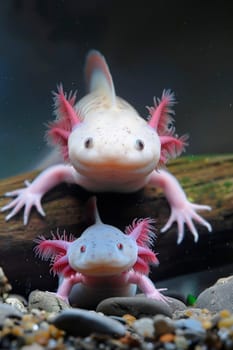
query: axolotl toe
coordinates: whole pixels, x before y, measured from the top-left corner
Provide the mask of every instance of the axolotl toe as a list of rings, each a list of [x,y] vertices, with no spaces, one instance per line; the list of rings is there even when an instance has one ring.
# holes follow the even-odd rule
[[[164,90],[161,99],[154,98],[153,107],[148,107],[149,117],[143,119],[130,104],[116,95],[112,77],[104,57],[99,52],[92,50],[87,57],[85,72],[89,93],[76,103],[76,93],[65,94],[61,85],[58,88],[58,92],[54,94],[56,120],[50,124],[47,135],[50,141],[59,149],[66,163],[52,166],[43,171],[32,183],[26,182],[27,187],[6,193],[7,196],[17,197],[3,207],[2,211],[10,210],[5,220],[10,219],[24,207],[24,224],[27,224],[31,209],[34,205],[43,217],[45,213],[41,204],[41,199],[45,193],[61,182],[73,183],[81,186],[87,190],[97,192],[113,191],[118,192],[135,192],[148,184],[162,188],[171,207],[171,213],[167,223],[162,231],[168,230],[175,221],[178,226],[178,244],[182,241],[184,234],[184,227],[186,223],[197,242],[198,233],[193,221],[205,226],[211,232],[211,225],[196,212],[200,210],[210,210],[210,206],[190,203],[175,177],[159,167],[170,159],[179,156],[187,144],[187,136],[178,137],[174,128],[173,108],[175,101],[174,94],[169,90]]]
[[[86,229],[77,240],[72,237],[65,234],[61,235],[53,235],[52,239],[46,239],[42,236],[36,240],[37,244],[35,251],[40,258],[51,261],[51,270],[54,274],[58,274],[60,282],[56,295],[74,306],[85,308],[92,308],[105,298],[116,296],[132,296],[136,294],[137,288],[148,297],[166,302],[166,297],[162,295],[148,276],[150,263],[157,264],[158,260],[155,254],[150,247],[153,237],[153,220],[147,218],[134,221],[131,225],[126,228],[125,233],[113,226],[102,223],[96,209],[95,223]]]

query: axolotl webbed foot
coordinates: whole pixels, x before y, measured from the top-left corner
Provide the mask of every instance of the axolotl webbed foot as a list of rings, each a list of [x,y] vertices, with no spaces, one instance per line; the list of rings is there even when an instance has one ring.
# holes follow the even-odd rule
[[[23,219],[24,225],[27,225],[30,213],[31,210],[34,205],[40,214],[40,215],[44,216],[46,215],[42,207],[41,202],[42,193],[37,193],[32,191],[30,186],[31,184],[27,181],[25,181],[26,188],[18,189],[15,190],[10,192],[5,193],[6,198],[7,197],[16,197],[6,205],[1,208],[2,213],[3,212],[12,209],[8,215],[4,218],[7,222],[9,220],[14,216],[24,207],[24,212]]]
[[[184,225],[186,224],[193,235],[194,237],[194,241],[197,242],[199,237],[199,235],[195,226],[193,222],[193,220],[207,228],[210,233],[212,230],[212,228],[208,221],[207,221],[200,216],[196,211],[199,210],[211,210],[211,207],[206,205],[201,205],[193,203],[191,203],[187,200],[182,207],[183,208],[171,207],[171,213],[169,218],[167,222],[163,227],[161,230],[162,233],[168,230],[174,222],[177,222],[178,229],[178,233],[177,244],[179,244],[182,242],[184,235]]]
[[[167,288],[158,288],[160,289],[155,288],[153,292],[151,293],[146,294],[147,297],[153,299],[155,299],[159,301],[163,302],[167,304],[169,303],[169,301],[167,297],[160,292],[167,291]]]

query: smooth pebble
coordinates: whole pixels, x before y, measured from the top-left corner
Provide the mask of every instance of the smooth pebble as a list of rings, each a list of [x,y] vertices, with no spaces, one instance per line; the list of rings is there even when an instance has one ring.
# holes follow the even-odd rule
[[[176,327],[176,328],[187,329],[191,329],[197,332],[199,332],[204,333],[205,331],[202,326],[201,322],[197,320],[190,318],[186,319],[175,320],[174,323]]]
[[[153,316],[157,314],[162,314],[167,316],[172,317],[172,313],[169,304],[164,303],[164,302],[144,297],[114,297],[103,300],[97,307],[95,311],[102,312],[107,315],[122,316],[126,314],[130,314],[138,318],[142,317]]]
[[[87,336],[93,333],[96,333],[110,335],[118,337],[124,336],[126,332],[126,327],[118,321],[112,319],[103,315],[101,315],[94,311],[90,311],[76,308],[62,311],[59,315],[55,316],[54,320],[52,322],[56,327],[65,331],[69,334],[76,336]]]
[[[144,318],[144,317],[140,319],[135,321],[132,326],[135,331],[140,335],[147,338],[153,338],[154,336],[154,324],[152,319],[150,318]]]
[[[155,335],[158,336],[168,333],[173,333],[175,329],[174,321],[169,318],[162,315],[156,315],[153,319],[155,331]]]
[[[181,300],[171,297],[167,297],[168,301],[169,308],[171,309],[172,314],[176,311],[182,311],[187,309],[187,307]]]

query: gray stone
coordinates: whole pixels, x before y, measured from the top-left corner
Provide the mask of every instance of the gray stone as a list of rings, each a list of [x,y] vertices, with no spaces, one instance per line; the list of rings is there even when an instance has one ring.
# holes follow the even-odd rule
[[[183,335],[187,339],[194,342],[199,339],[203,340],[206,336],[206,330],[203,328],[201,320],[200,320],[190,317],[191,318],[186,318],[175,320],[174,319],[174,324],[176,328],[176,334]]]
[[[171,310],[172,314],[177,311],[182,311],[187,309],[187,307],[181,300],[171,297],[167,297],[168,301],[168,304]]]
[[[55,293],[39,291],[40,290],[35,290],[30,293],[29,297],[28,306],[29,310],[36,309],[40,309],[44,310],[48,312],[53,312],[57,313],[61,311],[61,310],[65,310],[70,308],[70,306],[55,295]]]
[[[187,319],[183,319],[175,320],[174,323],[177,329],[178,328],[191,330],[197,333],[201,333],[205,334],[205,331],[203,327],[202,326],[201,322],[195,319],[191,318],[185,318]]]
[[[157,300],[144,297],[140,297],[136,296],[137,297],[114,297],[106,299],[99,303],[95,311],[102,312],[107,315],[122,316],[126,314],[130,314],[138,318],[142,317],[153,316],[157,314],[162,314],[170,317],[172,316],[172,312],[168,304]]]
[[[212,286],[203,291],[198,297],[196,301],[195,306],[199,308],[206,308],[211,311],[213,312],[217,312],[223,310],[223,309],[227,309],[231,312],[233,312],[233,276],[231,276],[227,278],[222,278],[219,280]]]
[[[14,307],[10,305],[6,304],[0,302],[0,327],[2,327],[6,318],[16,318],[21,319],[23,314],[23,313],[18,310]]]
[[[23,296],[19,294],[9,293],[11,294],[8,294],[7,298],[15,298],[19,300],[25,307],[29,304],[28,303],[27,299]]]
[[[24,313],[28,312],[27,311],[27,309],[24,305],[17,297],[10,296],[5,299],[5,303],[12,306],[16,309]]]
[[[76,308],[62,311],[59,315],[56,316],[52,322],[56,327],[65,331],[70,335],[79,336],[87,336],[93,333],[103,334],[118,337],[124,336],[126,332],[126,328],[121,323],[106,316],[101,315],[94,311],[90,311]]]

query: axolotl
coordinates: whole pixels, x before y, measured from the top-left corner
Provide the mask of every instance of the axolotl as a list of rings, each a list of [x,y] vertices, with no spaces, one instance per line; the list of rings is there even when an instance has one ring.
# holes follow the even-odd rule
[[[174,94],[169,90],[163,92],[161,99],[154,97],[154,106],[148,107],[149,115],[149,120],[143,119],[130,104],[116,95],[112,77],[104,57],[97,51],[93,50],[87,56],[85,72],[89,93],[76,104],[76,93],[65,94],[61,84],[54,96],[56,121],[50,123],[47,135],[54,144],[59,147],[66,163],[58,164],[47,168],[31,183],[25,181],[27,187],[6,193],[6,196],[16,197],[1,209],[2,211],[11,210],[5,220],[10,220],[24,205],[24,224],[27,224],[31,209],[34,205],[41,215],[45,215],[41,202],[42,195],[61,182],[74,183],[86,189],[96,193],[109,191],[120,192],[134,192],[141,189],[147,184],[161,187],[171,207],[170,217],[165,225],[160,231],[163,232],[170,228],[174,221],[178,223],[178,244],[183,240],[184,232],[184,227],[186,223],[197,242],[198,233],[193,221],[205,226],[211,232],[211,225],[196,212],[200,210],[211,210],[209,206],[196,204],[190,202],[175,177],[160,167],[170,159],[174,158],[182,153],[187,143],[187,136],[178,137],[175,132],[174,121],[172,108],[175,102]]]
[[[116,296],[132,296],[136,294],[137,287],[148,297],[166,302],[166,297],[160,293],[161,289],[157,289],[148,276],[150,263],[158,264],[158,260],[155,254],[150,247],[153,240],[153,220],[149,218],[134,220],[132,224],[126,228],[125,233],[113,226],[105,224],[101,221],[96,205],[95,199],[93,199],[92,204],[94,211],[94,224],[90,226],[76,239],[71,235],[64,233],[60,235],[53,234],[52,239],[47,239],[42,236],[36,239],[35,253],[42,259],[51,261],[51,271],[59,276],[60,284],[56,296],[76,307],[89,308],[95,306],[101,301],[106,298]]]

